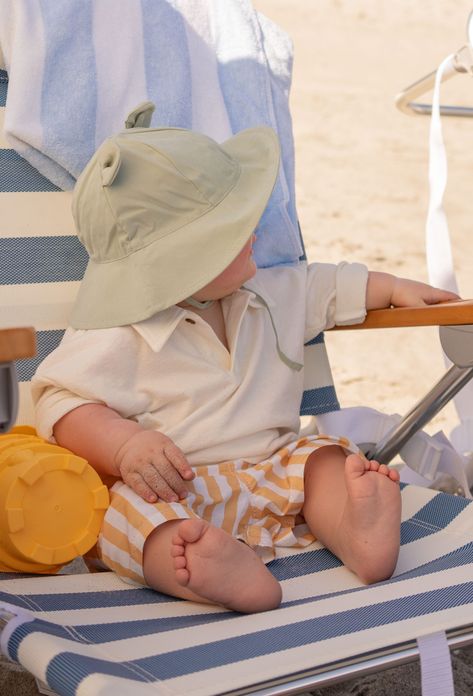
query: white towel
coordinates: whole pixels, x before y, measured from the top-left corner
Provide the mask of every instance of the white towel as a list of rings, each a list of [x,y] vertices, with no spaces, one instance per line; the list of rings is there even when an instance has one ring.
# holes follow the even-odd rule
[[[293,263],[303,254],[295,208],[292,126],[288,103],[292,66],[292,45],[288,36],[278,27],[256,11],[248,0],[62,0],[3,0],[0,4],[0,49],[9,77],[9,89],[5,117],[6,138],[13,148],[60,188],[69,190],[98,145],[108,136],[122,129],[126,115],[141,101],[150,100],[157,105],[151,126],[179,126],[203,132],[220,141],[245,128],[262,124],[272,126],[279,134],[282,150],[282,167],[273,195],[257,231],[256,259],[259,266]]]

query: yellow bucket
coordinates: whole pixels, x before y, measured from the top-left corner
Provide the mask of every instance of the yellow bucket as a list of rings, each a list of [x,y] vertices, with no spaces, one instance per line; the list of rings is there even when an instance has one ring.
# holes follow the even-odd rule
[[[0,572],[55,573],[65,564],[90,550],[96,543],[104,515],[109,503],[108,491],[95,471],[86,461],[60,446],[49,443],[37,436],[32,428],[19,427],[0,437]]]

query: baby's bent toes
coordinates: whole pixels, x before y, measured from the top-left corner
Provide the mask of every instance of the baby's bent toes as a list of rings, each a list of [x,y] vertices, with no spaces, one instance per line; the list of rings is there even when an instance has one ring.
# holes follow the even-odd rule
[[[186,559],[184,555],[180,555],[176,557],[175,557],[173,561],[174,568],[175,570],[179,570],[185,568],[187,565]]]

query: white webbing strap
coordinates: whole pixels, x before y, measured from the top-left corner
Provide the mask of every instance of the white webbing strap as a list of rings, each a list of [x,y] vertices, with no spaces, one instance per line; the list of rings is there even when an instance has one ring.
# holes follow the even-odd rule
[[[405,483],[442,490],[469,498],[473,498],[469,490],[470,485],[466,472],[466,460],[452,445],[441,431],[432,436],[421,431],[416,433],[406,445],[400,451],[400,458],[408,465],[401,470],[401,480]]]
[[[401,459],[407,465],[401,471],[401,481],[415,485],[435,488],[442,485],[446,477],[457,482],[454,490],[450,490],[466,497],[471,497],[465,471],[465,458],[454,449],[448,439],[440,432],[432,436],[420,430],[403,446],[399,453]],[[378,443],[402,420],[398,414],[387,415],[368,407],[349,407],[337,411],[316,415],[315,420],[318,431],[334,435],[343,435],[357,444]]]
[[[421,684],[422,696],[455,696],[451,659],[450,652],[445,632],[440,631],[426,636],[418,637],[417,642],[420,657],[421,675]]]
[[[362,406],[343,408],[339,410],[317,415],[315,419],[318,431],[332,435],[341,435],[358,444],[369,443],[376,443],[382,440],[387,433],[399,422],[400,416],[396,414],[388,415],[371,408]]]
[[[453,291],[458,292],[452,256],[448,224],[443,205],[443,200],[447,182],[447,160],[440,118],[440,87],[444,71],[452,69],[454,55],[449,55],[438,68],[433,95],[429,143],[429,173],[430,197],[426,228],[426,252],[429,281],[432,285]],[[452,433],[452,442],[461,453],[473,452],[473,383],[469,382],[453,399],[461,423]]]
[[[432,284],[454,292],[458,292],[453,263],[448,224],[443,205],[443,201],[447,180],[447,162],[440,117],[440,86],[444,72],[452,67],[454,56],[450,54],[441,64],[437,71],[432,103],[432,113],[430,126],[429,147],[429,173],[430,195],[426,229],[426,251],[429,279]]]

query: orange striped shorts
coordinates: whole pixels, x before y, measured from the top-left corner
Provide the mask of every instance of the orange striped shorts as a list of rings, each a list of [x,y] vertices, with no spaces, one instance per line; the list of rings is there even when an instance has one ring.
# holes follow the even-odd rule
[[[171,503],[160,501],[152,504],[145,501],[123,482],[117,482],[111,489],[111,504],[106,513],[98,544],[98,554],[104,564],[128,583],[146,585],[143,573],[143,548],[148,535],[160,525],[170,520],[200,517],[246,543],[255,550],[265,563],[275,558],[276,547],[305,547],[315,540],[301,515],[304,498],[304,469],[307,459],[315,450],[328,445],[339,445],[349,452],[359,452],[358,447],[344,438],[322,435],[317,435],[297,440],[258,464],[251,464],[243,460],[196,467],[196,478],[187,484],[188,496],[182,501]]]

